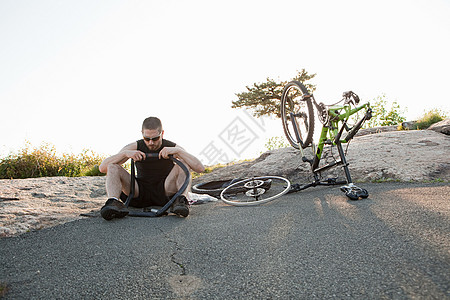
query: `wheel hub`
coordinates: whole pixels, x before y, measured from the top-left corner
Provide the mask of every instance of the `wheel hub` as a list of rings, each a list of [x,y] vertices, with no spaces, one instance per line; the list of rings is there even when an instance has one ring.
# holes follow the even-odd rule
[[[265,189],[261,188],[254,188],[250,190],[249,189],[246,193],[246,196],[251,197],[257,197],[263,195],[265,193]]]
[[[264,183],[264,181],[262,180],[252,180],[244,184],[244,187],[248,189],[252,189],[261,187]]]

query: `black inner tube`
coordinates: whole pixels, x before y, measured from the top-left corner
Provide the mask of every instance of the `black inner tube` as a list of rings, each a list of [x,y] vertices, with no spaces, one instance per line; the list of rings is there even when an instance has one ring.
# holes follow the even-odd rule
[[[177,192],[163,207],[156,211],[131,211],[127,216],[140,217],[158,217],[164,214],[171,206],[177,197],[181,195],[185,191],[189,184],[190,180],[190,173],[186,165],[179,160],[175,158],[171,155],[169,155],[169,159],[179,166],[184,171],[186,179],[181,187]],[[134,196],[135,190],[135,164],[134,160],[131,160],[131,182],[130,193],[125,203],[125,206],[128,207],[131,200]],[[146,159],[159,159],[159,153],[146,153]]]

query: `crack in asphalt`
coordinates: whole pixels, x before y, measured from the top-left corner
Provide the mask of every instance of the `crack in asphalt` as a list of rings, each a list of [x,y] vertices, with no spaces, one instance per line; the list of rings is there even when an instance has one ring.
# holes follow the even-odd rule
[[[175,246],[175,251],[170,255],[171,259],[171,262],[178,266],[181,270],[181,276],[185,276],[186,274],[186,268],[183,264],[183,263],[178,261],[176,258],[177,253],[182,250],[178,243],[167,235],[161,228],[158,228],[167,240]]]

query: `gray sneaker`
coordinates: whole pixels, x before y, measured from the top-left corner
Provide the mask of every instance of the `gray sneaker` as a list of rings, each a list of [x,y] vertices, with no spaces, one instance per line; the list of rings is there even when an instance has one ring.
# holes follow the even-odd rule
[[[171,212],[183,217],[187,217],[189,214],[189,205],[188,201],[185,196],[181,195],[177,197],[172,205],[171,210]]]
[[[122,218],[129,214],[129,210],[125,207],[124,203],[118,200],[111,198],[106,201],[105,205],[101,208],[101,216],[106,220],[111,220],[114,218]]]

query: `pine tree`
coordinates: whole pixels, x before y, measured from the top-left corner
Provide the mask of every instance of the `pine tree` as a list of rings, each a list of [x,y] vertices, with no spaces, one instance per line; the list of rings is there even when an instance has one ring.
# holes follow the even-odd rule
[[[293,80],[299,81],[303,83],[311,93],[314,91],[316,86],[307,82],[315,77],[317,74],[310,74],[304,69],[298,71],[297,75],[289,81],[278,81],[268,78],[267,78],[265,82],[259,83],[255,83],[250,86],[246,86],[247,92],[237,93],[238,100],[232,102],[232,108],[245,108],[250,109],[255,117],[259,117],[265,115],[272,115],[281,118],[280,110],[281,98],[284,87],[287,83]]]

